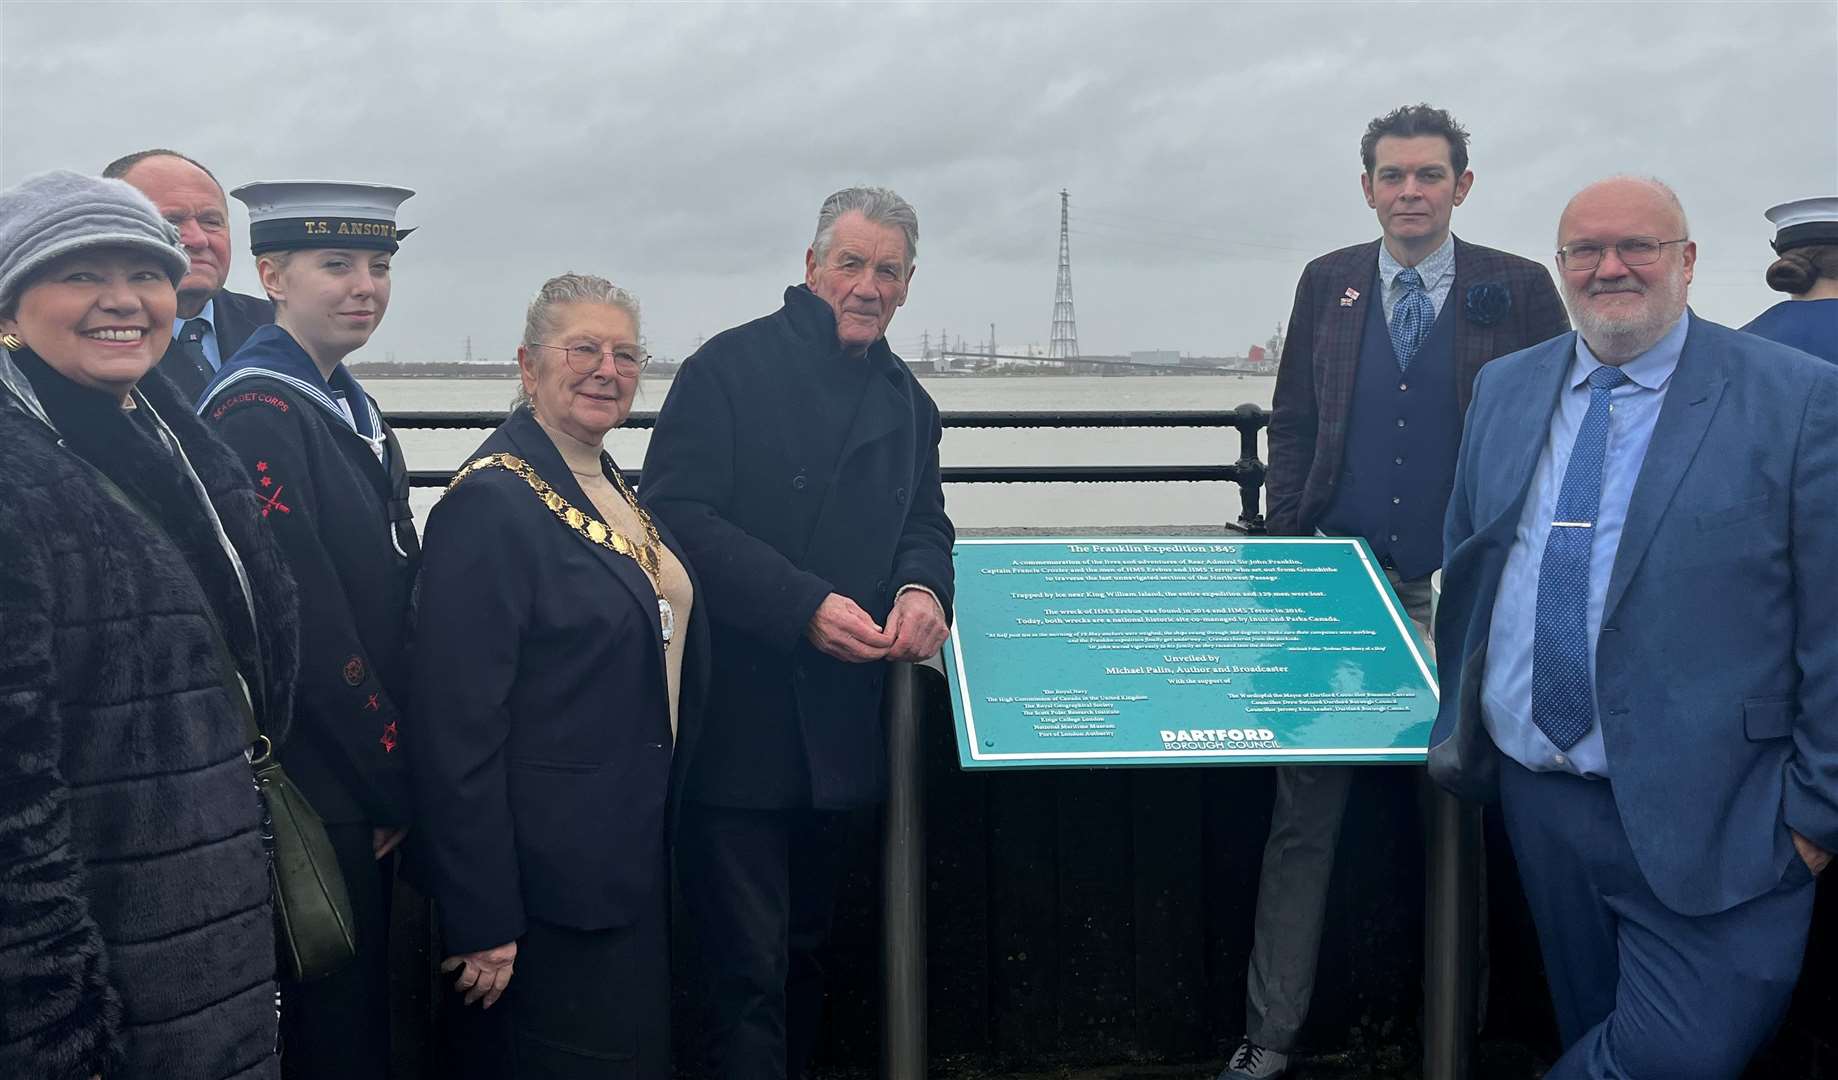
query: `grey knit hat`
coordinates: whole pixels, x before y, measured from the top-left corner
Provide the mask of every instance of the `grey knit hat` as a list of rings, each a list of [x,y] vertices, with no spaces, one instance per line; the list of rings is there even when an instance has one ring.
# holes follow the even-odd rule
[[[0,193],[0,311],[9,310],[34,275],[53,259],[75,251],[98,247],[125,247],[151,254],[161,261],[175,286],[189,269],[190,259],[179,243],[177,228],[165,221],[144,194],[125,182],[60,170],[37,174]]]

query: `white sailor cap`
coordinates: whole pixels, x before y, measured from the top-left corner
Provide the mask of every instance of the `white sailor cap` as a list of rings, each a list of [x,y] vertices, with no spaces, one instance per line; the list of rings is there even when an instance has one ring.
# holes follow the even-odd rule
[[[368,248],[393,252],[412,229],[397,227],[396,220],[399,205],[415,193],[410,189],[380,184],[325,181],[254,182],[237,187],[230,193],[248,206],[251,222],[251,251],[257,255],[271,251],[319,248]]]
[[[1793,248],[1817,244],[1838,244],[1838,197],[1813,197],[1782,203],[1767,210],[1764,215],[1776,226],[1777,232],[1772,244],[1777,255]]]

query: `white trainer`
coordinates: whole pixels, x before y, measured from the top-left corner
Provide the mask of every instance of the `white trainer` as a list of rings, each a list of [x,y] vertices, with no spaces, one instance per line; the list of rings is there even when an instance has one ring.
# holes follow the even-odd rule
[[[1266,1080],[1283,1075],[1287,1071],[1290,1055],[1259,1046],[1247,1040],[1240,1043],[1217,1080]]]

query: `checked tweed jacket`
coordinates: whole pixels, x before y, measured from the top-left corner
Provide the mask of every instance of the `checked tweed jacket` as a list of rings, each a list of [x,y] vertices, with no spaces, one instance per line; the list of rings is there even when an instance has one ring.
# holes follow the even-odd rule
[[[1272,535],[1311,535],[1335,493],[1353,400],[1361,331],[1367,320],[1366,304],[1382,302],[1375,278],[1380,240],[1331,251],[1307,264],[1299,280],[1277,378],[1267,439],[1267,528]],[[1458,402],[1465,414],[1476,375],[1485,363],[1568,331],[1570,325],[1549,273],[1537,262],[1455,238],[1455,281],[1445,305],[1456,320],[1454,345]],[[1505,314],[1489,326],[1477,321],[1466,308],[1467,290],[1482,284],[1503,286],[1512,301]]]

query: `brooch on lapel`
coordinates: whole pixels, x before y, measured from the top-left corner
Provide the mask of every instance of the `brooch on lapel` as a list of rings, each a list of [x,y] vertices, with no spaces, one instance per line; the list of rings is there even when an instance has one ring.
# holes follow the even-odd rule
[[[1341,307],[1351,307],[1360,295],[1358,291],[1348,286],[1345,292],[1339,299],[1339,303]]]
[[[1485,282],[1471,286],[1466,290],[1464,301],[1464,312],[1469,321],[1478,326],[1487,327],[1497,325],[1509,314],[1512,308],[1511,291],[1503,284],[1496,282]]]

